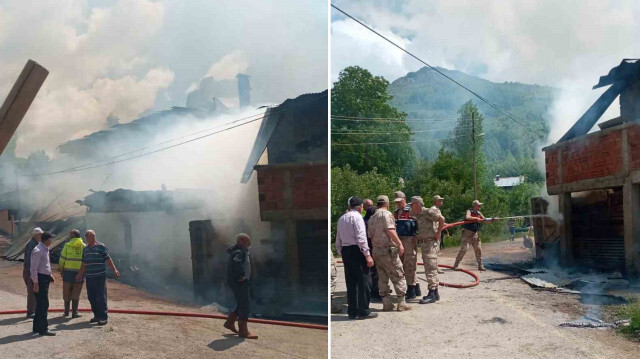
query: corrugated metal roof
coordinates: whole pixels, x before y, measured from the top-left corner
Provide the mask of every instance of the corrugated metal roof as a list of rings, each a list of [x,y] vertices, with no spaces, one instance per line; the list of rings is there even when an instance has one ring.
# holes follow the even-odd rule
[[[501,177],[498,179],[494,179],[494,184],[498,187],[512,187],[524,183],[524,177],[520,176],[521,177]]]
[[[565,286],[570,284],[573,281],[561,274],[551,273],[532,273],[521,277],[524,281],[534,286],[544,288],[556,288]]]

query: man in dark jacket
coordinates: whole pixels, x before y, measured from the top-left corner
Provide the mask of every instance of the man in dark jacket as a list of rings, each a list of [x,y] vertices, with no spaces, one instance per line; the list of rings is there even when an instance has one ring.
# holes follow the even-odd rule
[[[229,258],[227,265],[227,282],[233,293],[236,300],[236,308],[227,318],[224,327],[238,334],[241,338],[256,339],[259,337],[249,332],[247,325],[250,308],[250,303],[249,282],[251,278],[251,267],[249,251],[251,243],[249,235],[240,232],[236,237],[237,244],[228,249]],[[234,329],[236,320],[238,320],[239,330]]]

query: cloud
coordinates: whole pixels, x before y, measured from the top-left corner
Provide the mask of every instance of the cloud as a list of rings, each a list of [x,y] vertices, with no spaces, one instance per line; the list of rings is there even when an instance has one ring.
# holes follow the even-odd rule
[[[562,89],[550,111],[552,126],[551,140],[557,140],[587,109],[604,90],[590,90],[599,77],[606,74],[624,58],[637,57],[637,40],[640,36],[640,3],[629,0],[583,1],[522,0],[500,1],[437,1],[411,0],[406,2],[386,1],[346,1],[342,8],[382,33],[392,32],[407,49],[434,66],[440,66],[477,75],[495,82],[513,81],[554,86]],[[333,11],[332,32],[332,80],[336,80],[339,71],[348,65],[359,65],[384,76],[391,81],[423,66],[415,60],[387,45],[374,34],[345,28],[345,22],[356,24]],[[616,101],[601,119],[609,119],[620,114]]]
[[[174,75],[169,69],[151,69],[143,78],[137,79],[131,76],[126,76],[116,79],[100,78],[88,87],[65,86],[53,89],[42,90],[32,105],[23,122],[29,126],[21,126],[18,132],[18,142],[16,151],[18,156],[26,156],[35,149],[46,149],[50,155],[55,155],[54,149],[61,143],[106,128],[106,118],[111,115],[119,118],[121,123],[129,122],[136,118],[141,112],[153,106],[156,96],[160,89],[166,88],[173,81]]]
[[[241,72],[245,72],[249,65],[249,62],[245,55],[242,51],[236,50],[222,57],[219,61],[212,64],[205,77],[212,76],[216,80],[225,80],[234,79],[237,74]]]
[[[400,7],[395,2],[377,1],[374,6],[362,1],[348,2],[343,9],[382,32],[394,32],[412,40],[404,46],[431,64],[468,72],[485,67],[483,77],[495,81],[517,81],[557,86],[566,78],[589,76],[592,82],[597,82],[597,77],[605,73],[623,58],[633,56],[640,29],[637,19],[640,14],[640,5],[631,1],[589,1],[587,7],[583,1],[449,1],[404,1]],[[332,64],[339,69],[358,63],[382,73],[387,73],[394,80],[395,76],[389,66],[386,52],[399,51],[392,48],[374,52],[347,51],[338,36],[332,39]],[[384,42],[371,32],[365,40],[363,35],[355,32],[344,41],[357,49],[374,40]],[[403,54],[403,66],[412,69],[422,67],[419,63]],[[341,26],[345,20],[334,13],[333,25]],[[336,71],[332,69],[332,77],[336,79]]]
[[[20,126],[18,153],[24,154],[43,148],[52,156],[60,142],[104,128],[107,114],[118,114],[122,121],[128,121],[143,112],[185,105],[188,91],[210,72],[219,79],[233,77],[239,71],[245,71],[251,76],[252,104],[277,103],[304,93],[321,91],[327,89],[328,57],[327,3],[310,0],[255,1],[243,0],[228,2],[201,0],[184,1],[126,0],[70,0],[27,2],[20,0],[2,0],[0,6],[0,100],[5,97],[27,59],[32,58],[49,70],[50,74],[34,103]],[[44,124],[56,127],[45,131]],[[226,103],[232,103],[238,99],[225,99]],[[45,134],[55,134],[51,139]]]
[[[50,74],[19,128],[17,154],[24,156],[37,149],[44,149],[51,155],[55,155],[55,148],[62,142],[106,127],[106,116],[113,114],[120,117],[123,122],[130,121],[144,111],[153,107],[159,90],[166,88],[173,81],[174,73],[166,68],[142,66],[147,62],[143,50],[162,25],[164,17],[164,8],[162,4],[144,0],[118,0],[110,7],[88,8],[86,2],[73,0],[25,4],[20,1],[5,1],[1,13],[3,35],[0,45],[0,83],[9,85],[0,88],[0,96],[5,97],[27,59],[33,58],[49,70]]]

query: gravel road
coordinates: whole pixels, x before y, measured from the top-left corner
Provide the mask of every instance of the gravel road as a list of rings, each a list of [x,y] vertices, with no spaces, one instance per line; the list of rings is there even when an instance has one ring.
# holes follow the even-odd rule
[[[355,358],[359,357],[378,358],[493,358],[640,358],[640,345],[620,337],[611,330],[567,328],[557,327],[560,323],[577,319],[585,313],[586,309],[575,296],[533,290],[520,279],[506,279],[507,275],[492,271],[481,273],[481,283],[472,289],[459,289],[440,287],[441,301],[433,305],[412,304],[412,310],[405,312],[381,312],[382,304],[372,303],[372,309],[380,314],[374,319],[350,321],[345,314],[332,315],[331,352],[333,358]],[[514,242],[501,242],[483,245],[485,262],[500,261],[512,261],[526,259],[530,254],[522,245],[521,239]],[[344,277],[342,265],[338,263],[338,284],[333,300],[346,304]],[[462,282],[472,280],[466,274],[445,269],[440,279],[446,282]],[[457,248],[447,248],[442,252],[440,263],[453,265]],[[461,267],[474,270],[473,250],[469,250]],[[424,268],[418,268],[421,286],[426,291]]]
[[[59,358],[63,359],[82,358],[241,358],[249,357],[262,358],[327,358],[328,331],[255,324],[250,324],[250,328],[261,337],[257,340],[243,340],[223,329],[221,320],[207,319],[111,314],[108,325],[101,327],[88,324],[91,315],[85,312],[83,318],[71,319],[62,318],[60,313],[49,314],[50,328],[59,333],[54,337],[41,337],[31,335],[32,322],[21,315],[0,315],[0,358]],[[108,285],[110,308],[207,312],[198,308],[177,304],[148,294],[131,287],[109,280]],[[24,284],[21,277],[22,263],[0,261],[0,310],[23,310],[26,302]],[[56,281],[50,290],[51,308],[59,308],[63,306],[60,281]],[[89,307],[84,289],[80,307]]]

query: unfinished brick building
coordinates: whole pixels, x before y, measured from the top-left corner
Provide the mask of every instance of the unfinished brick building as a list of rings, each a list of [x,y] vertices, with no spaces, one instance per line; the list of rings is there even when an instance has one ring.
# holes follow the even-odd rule
[[[321,93],[303,95],[286,101],[277,107],[267,110],[242,177],[242,182],[247,184],[255,169],[257,176],[261,221],[269,221],[271,225],[270,241],[274,251],[286,254],[282,267],[286,269],[284,274],[293,292],[319,293],[327,290],[326,252],[328,233],[328,141],[327,110],[328,90]],[[326,314],[326,298],[312,304],[317,310]],[[308,306],[318,296],[310,295],[306,301]]]
[[[542,149],[545,153],[547,188],[549,194],[558,196],[560,219],[559,225],[561,265],[593,268],[603,270],[618,270],[630,276],[638,276],[640,272],[640,60],[623,60],[621,64],[610,71],[608,75],[601,77],[595,88],[611,85],[565,135],[557,143]],[[599,124],[600,130],[588,133],[617,96],[620,96],[620,117]]]

